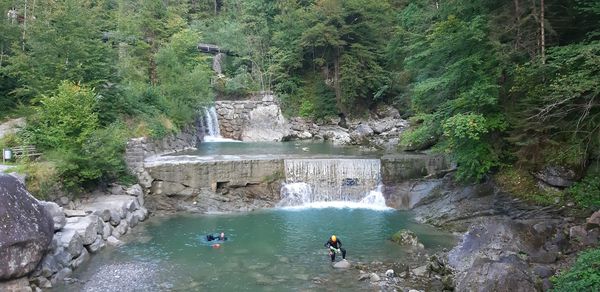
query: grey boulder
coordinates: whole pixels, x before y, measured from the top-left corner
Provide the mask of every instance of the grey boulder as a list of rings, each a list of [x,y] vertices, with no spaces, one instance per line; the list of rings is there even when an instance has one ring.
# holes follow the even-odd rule
[[[0,280],[8,280],[22,277],[35,269],[52,240],[54,233],[54,221],[46,209],[33,197],[29,193],[21,182],[12,176],[0,174],[0,264]]]

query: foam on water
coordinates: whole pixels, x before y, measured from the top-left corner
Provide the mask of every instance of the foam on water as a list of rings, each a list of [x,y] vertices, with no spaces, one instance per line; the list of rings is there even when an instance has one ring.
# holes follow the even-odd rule
[[[296,206],[281,207],[280,209],[285,210],[289,210],[296,211],[308,209],[324,209],[328,208],[343,209],[365,209],[377,211],[393,211],[394,209],[384,205],[361,203],[363,202],[341,201],[330,201],[326,202],[317,202],[307,203],[302,205]]]

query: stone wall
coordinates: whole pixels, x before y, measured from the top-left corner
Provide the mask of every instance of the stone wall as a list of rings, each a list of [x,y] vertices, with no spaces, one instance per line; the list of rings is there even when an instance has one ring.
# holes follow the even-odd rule
[[[130,139],[127,143],[125,157],[126,163],[129,169],[139,180],[141,185],[146,188],[150,187],[148,179],[150,179],[144,169],[144,162],[147,158],[161,154],[175,152],[193,148],[197,146],[202,140],[204,136],[204,130],[199,122],[197,122],[185,128],[180,132],[176,134],[171,134],[161,139],[155,139],[144,137]]]
[[[126,234],[140,222],[145,220],[148,216],[148,212],[144,207],[144,194],[142,189],[138,184],[126,189],[120,186],[113,187],[109,195],[94,196],[88,199],[81,199],[76,209],[65,209],[52,202],[41,202],[51,215],[54,222],[54,236],[48,250],[33,272],[29,276],[29,281],[32,287],[46,289],[51,288],[63,281],[68,281],[74,271],[90,259],[91,255],[98,252],[107,245],[118,246],[124,243],[119,238]]]
[[[146,170],[152,180],[150,191],[147,198],[148,207],[154,210],[173,211],[183,210],[195,212],[230,211],[244,211],[259,208],[273,207],[279,200],[279,191],[283,170],[283,159],[250,159],[249,160],[219,161],[196,161],[190,162],[170,161],[147,163]]]
[[[416,179],[434,175],[441,172],[448,170],[452,167],[447,158],[443,155],[413,154],[394,154],[390,155],[386,155],[381,158],[381,162],[382,180],[385,185],[392,185],[412,179]]]
[[[218,115],[221,135],[226,138],[242,140],[246,125],[249,124],[251,113],[254,109],[265,107],[275,106],[279,107],[275,101],[271,98],[263,100],[254,100],[232,101],[217,101],[215,104],[215,108]]]

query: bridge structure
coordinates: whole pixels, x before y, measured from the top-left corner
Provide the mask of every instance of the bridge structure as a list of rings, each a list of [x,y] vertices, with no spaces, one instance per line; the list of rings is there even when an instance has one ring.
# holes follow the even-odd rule
[[[197,48],[200,52],[213,54],[217,54],[222,53],[231,56],[238,56],[237,54],[227,49],[222,48],[216,45],[212,44],[198,43]]]

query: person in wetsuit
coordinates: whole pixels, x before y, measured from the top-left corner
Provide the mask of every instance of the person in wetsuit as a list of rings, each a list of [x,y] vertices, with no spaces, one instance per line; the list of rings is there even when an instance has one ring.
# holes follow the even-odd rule
[[[346,255],[346,251],[343,247],[342,249],[342,244],[340,240],[334,235],[332,235],[329,240],[325,243],[325,248],[326,246],[329,250],[329,254],[331,258],[331,261],[334,263],[335,259],[336,251],[338,254],[341,250],[342,256],[344,260]]]
[[[207,241],[211,241],[215,240],[226,241],[227,239],[227,237],[225,237],[224,232],[222,232],[217,236],[212,235],[214,234],[210,234],[206,236]]]

